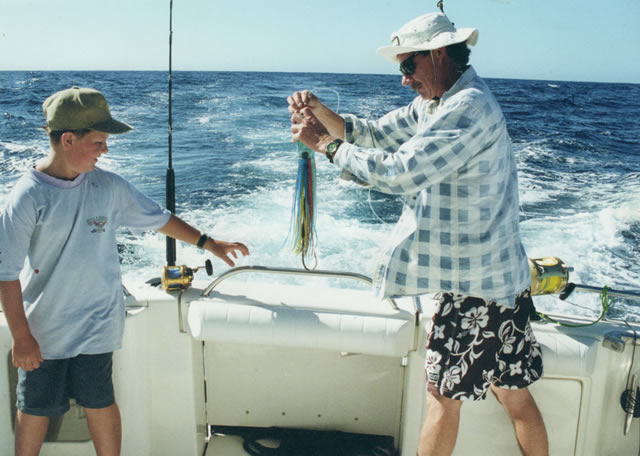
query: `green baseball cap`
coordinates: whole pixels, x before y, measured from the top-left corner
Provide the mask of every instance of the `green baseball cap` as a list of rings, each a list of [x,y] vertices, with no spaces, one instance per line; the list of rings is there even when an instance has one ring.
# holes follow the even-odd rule
[[[60,91],[50,96],[42,105],[48,128],[52,131],[63,131],[87,129],[110,134],[116,134],[125,133],[133,128],[129,125],[112,118],[106,99],[99,91],[89,88],[82,88],[74,87]]]

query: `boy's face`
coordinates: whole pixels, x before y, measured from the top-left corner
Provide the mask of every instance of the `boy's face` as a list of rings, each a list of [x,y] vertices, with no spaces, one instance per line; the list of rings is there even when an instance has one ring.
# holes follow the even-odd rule
[[[65,159],[68,171],[79,174],[88,172],[94,169],[99,157],[104,153],[108,153],[107,140],[109,134],[95,131],[92,131],[81,137],[69,132],[63,135],[62,140],[65,150]]]

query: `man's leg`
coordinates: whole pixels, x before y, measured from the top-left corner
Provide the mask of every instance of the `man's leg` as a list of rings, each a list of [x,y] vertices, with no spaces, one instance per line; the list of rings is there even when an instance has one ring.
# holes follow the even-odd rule
[[[498,400],[504,407],[510,416],[514,426],[517,440],[523,455],[528,456],[546,456],[549,454],[548,439],[543,419],[534,399],[527,388],[517,389],[505,389],[498,387],[492,385],[491,389]]]
[[[427,394],[427,412],[421,433],[418,449],[418,456],[448,456],[452,454],[457,438],[462,401],[450,399],[437,393],[433,393],[429,391]]]
[[[97,456],[116,456],[120,455],[121,445],[121,424],[120,413],[117,404],[115,403],[108,407],[98,409],[84,408],[86,414],[89,427],[89,431],[95,447]]]
[[[49,418],[45,416],[41,416],[31,415],[18,410],[16,415],[15,438],[15,456],[36,456],[38,455],[48,429]]]

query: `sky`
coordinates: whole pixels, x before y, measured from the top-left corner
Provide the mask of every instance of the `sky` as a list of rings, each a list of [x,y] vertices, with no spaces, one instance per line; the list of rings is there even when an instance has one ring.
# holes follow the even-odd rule
[[[349,73],[398,74],[397,66],[377,55],[375,49],[389,43],[391,33],[416,16],[437,10],[436,1],[362,0],[173,0],[173,70],[320,72]],[[457,26],[479,28],[479,43],[472,49],[471,62],[480,75],[487,77],[551,80],[640,83],[640,0],[444,0],[444,11]],[[169,0],[0,0],[0,70],[167,70],[169,49]]]

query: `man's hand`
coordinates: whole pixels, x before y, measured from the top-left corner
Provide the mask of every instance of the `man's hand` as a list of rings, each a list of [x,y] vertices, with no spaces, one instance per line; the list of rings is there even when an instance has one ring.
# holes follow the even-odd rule
[[[303,109],[306,108],[313,110],[321,106],[321,104],[317,97],[311,92],[307,90],[295,92],[287,98],[289,112],[292,114],[299,112]]]
[[[293,140],[295,142],[299,140],[312,149],[317,152],[324,153],[326,149],[326,145],[336,138],[345,139],[344,127],[345,129],[344,119],[321,102],[311,91],[304,90],[295,92],[287,98],[288,105],[288,109],[291,114]]]
[[[315,151],[324,154],[326,150],[327,145],[334,139],[325,126],[316,117],[310,108],[305,107],[300,111],[294,113],[291,117],[291,129],[293,136],[293,142],[301,141],[310,148]]]

